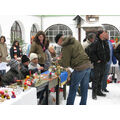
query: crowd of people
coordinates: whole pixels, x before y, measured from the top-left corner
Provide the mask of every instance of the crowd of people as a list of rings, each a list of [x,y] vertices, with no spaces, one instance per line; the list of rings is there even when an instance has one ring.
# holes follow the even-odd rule
[[[107,89],[107,78],[110,69],[111,63],[116,64],[118,59],[119,63],[120,63],[120,42],[115,48],[110,41],[109,38],[107,31],[102,30],[98,30],[97,34],[93,33],[89,33],[84,40],[82,44],[72,36],[68,37],[64,37],[61,33],[55,36],[55,43],[62,47],[61,53],[59,57],[56,57],[56,55],[55,50],[51,47],[49,47],[49,40],[46,39],[46,35],[43,31],[39,31],[36,35],[31,37],[31,42],[28,46],[27,52],[26,55],[23,54],[22,49],[19,44],[19,41],[14,41],[11,48],[10,49],[10,55],[11,59],[6,66],[10,66],[10,68],[6,73],[6,69],[0,70],[0,85],[2,86],[9,85],[16,82],[16,80],[21,80],[26,78],[26,76],[37,72],[40,73],[44,72],[48,70],[52,63],[52,59],[55,58],[57,63],[63,67],[66,68],[71,68],[74,70],[71,74],[70,83],[70,87],[66,105],[73,105],[74,103],[77,91],[80,89],[81,98],[80,105],[86,105],[87,103],[87,97],[89,85],[89,82],[92,82],[92,99],[97,100],[97,96],[101,96],[105,98],[106,94],[102,92],[109,92]],[[6,58],[8,55],[7,45],[5,44],[6,40],[4,36],[0,36],[0,63],[5,63],[7,62]],[[39,96],[43,96],[44,90],[37,95]]]

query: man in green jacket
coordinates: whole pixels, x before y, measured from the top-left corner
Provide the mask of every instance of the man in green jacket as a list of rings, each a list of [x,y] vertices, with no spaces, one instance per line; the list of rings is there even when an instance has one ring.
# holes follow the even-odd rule
[[[85,52],[82,46],[79,41],[78,41],[73,37],[69,37],[67,38],[62,35],[63,34],[58,34],[55,39],[55,41],[58,45],[62,46],[61,56],[59,61],[58,61],[61,66],[66,67],[64,68],[70,67],[74,70],[71,77],[71,83],[69,93],[67,100],[67,105],[72,105],[74,104],[75,96],[76,98],[76,93],[78,89],[80,83],[81,89],[81,100],[80,105],[86,105],[87,99],[88,86],[90,73],[90,63],[89,58]]]

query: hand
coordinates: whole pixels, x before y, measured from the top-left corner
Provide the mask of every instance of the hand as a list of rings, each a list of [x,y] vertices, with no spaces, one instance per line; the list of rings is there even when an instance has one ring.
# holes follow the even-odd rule
[[[102,61],[98,60],[97,63],[100,63]]]
[[[44,70],[44,67],[39,67],[38,70]]]

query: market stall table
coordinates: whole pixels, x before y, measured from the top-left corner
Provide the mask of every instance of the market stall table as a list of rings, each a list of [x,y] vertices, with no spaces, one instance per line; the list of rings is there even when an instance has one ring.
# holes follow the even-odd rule
[[[16,98],[12,98],[8,100],[3,101],[5,102],[0,102],[0,105],[37,105],[37,93],[36,95],[37,92],[36,88],[29,88],[23,92],[19,93],[21,94],[16,95]]]

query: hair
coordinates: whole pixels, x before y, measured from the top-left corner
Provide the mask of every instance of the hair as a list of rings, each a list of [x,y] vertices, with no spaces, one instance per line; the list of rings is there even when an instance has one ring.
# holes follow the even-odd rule
[[[48,49],[50,41],[48,40],[46,40],[45,47],[47,49]]]
[[[4,42],[6,42],[6,40],[5,36],[1,36],[0,39],[0,43],[1,41],[1,39],[4,38]]]
[[[83,41],[84,43],[88,38],[88,40],[92,39],[96,37],[96,34],[94,33],[89,33]]]
[[[16,42],[18,42],[18,48],[19,46],[19,42],[16,40],[15,40],[12,45],[13,46],[15,46]]]
[[[43,31],[39,31],[35,36],[35,37],[33,41],[34,41],[38,44],[41,44],[39,38],[38,40],[38,36],[43,35],[44,39],[43,40],[43,45],[45,43],[46,37],[45,33]]]

